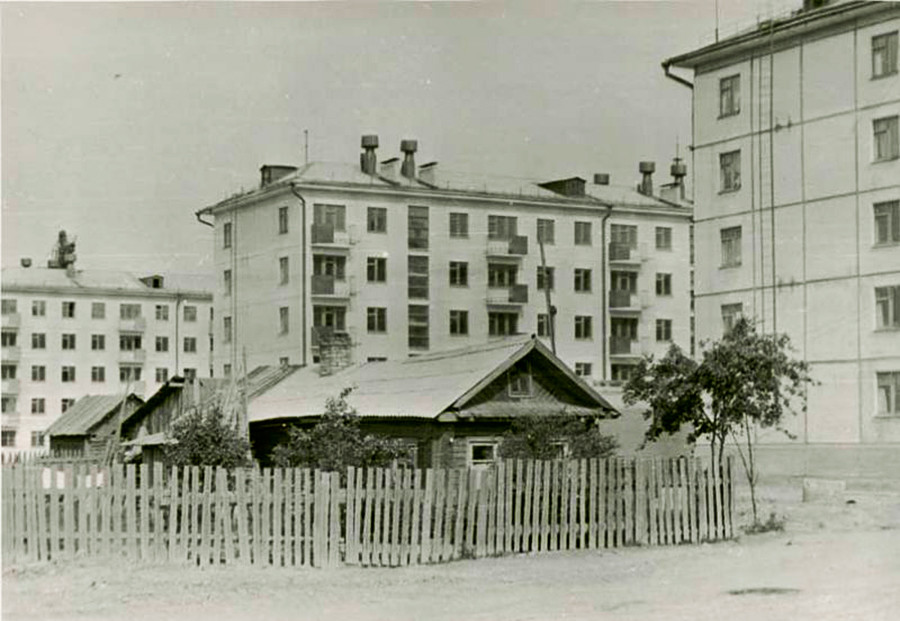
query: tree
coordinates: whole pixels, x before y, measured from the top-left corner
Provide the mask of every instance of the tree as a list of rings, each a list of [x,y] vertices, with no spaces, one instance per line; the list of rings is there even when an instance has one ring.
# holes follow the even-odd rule
[[[249,465],[250,443],[241,436],[235,428],[225,423],[221,409],[218,405],[212,404],[196,408],[183,415],[172,424],[171,435],[175,442],[166,446],[164,450],[167,460],[174,465],[220,466],[227,468],[234,468]]]
[[[568,446],[568,456],[576,459],[587,458],[604,458],[613,454],[618,446],[618,442],[614,437],[602,434],[592,419],[561,412],[557,414],[526,416],[514,419],[511,428],[504,436],[499,448],[499,453],[502,458],[547,459],[559,458],[562,445]]]
[[[309,467],[327,471],[344,471],[348,466],[361,467],[382,467],[389,466],[396,461],[408,459],[410,455],[409,448],[400,440],[363,434],[356,410],[350,406],[347,399],[352,389],[346,389],[337,397],[331,397],[326,401],[324,414],[311,430],[294,427],[289,430],[287,441],[276,446],[272,452],[272,461],[279,467]]]
[[[793,413],[795,405],[806,409],[806,386],[812,382],[807,363],[792,358],[788,335],[760,335],[748,319],[742,317],[722,339],[709,345],[703,352],[699,363],[690,360],[674,345],[658,363],[651,358],[642,360],[623,393],[626,404],[645,402],[650,406],[645,415],[651,422],[645,437],[653,441],[663,433],[673,433],[686,425],[690,426],[689,441],[705,436],[710,439],[711,461],[721,467],[726,440],[731,436],[738,451],[750,488],[754,523],[758,522],[756,495],[757,470],[754,455],[754,430],[771,427],[791,436],[782,426],[785,413]]]

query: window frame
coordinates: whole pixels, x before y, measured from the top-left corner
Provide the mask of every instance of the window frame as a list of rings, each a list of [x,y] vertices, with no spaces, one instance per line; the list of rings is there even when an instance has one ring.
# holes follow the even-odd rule
[[[876,330],[883,331],[887,331],[900,330],[900,284],[896,285],[891,285],[874,287],[875,301],[875,308]]]
[[[891,31],[872,36],[871,41],[872,63],[872,80],[893,76],[898,74],[898,31]],[[885,52],[885,58],[880,67],[877,66],[876,61],[879,51]],[[883,50],[879,50],[881,42],[884,42]]]
[[[386,258],[369,256],[367,259],[367,283],[377,283],[381,284],[386,283],[387,277]]]
[[[664,318],[657,318],[655,322],[656,342],[672,342],[672,320]]]
[[[488,239],[491,241],[510,241],[518,235],[518,218],[514,216],[494,214],[488,214]]]
[[[31,349],[36,350],[46,350],[46,333],[40,332],[32,332],[31,335]]]
[[[539,244],[542,243],[545,245],[555,245],[555,220],[546,218],[537,218],[536,223],[536,239]]]
[[[878,371],[876,374],[876,417],[900,417],[900,371]],[[886,389],[886,393],[882,391]]]
[[[720,185],[719,190],[719,194],[725,194],[739,191],[741,188],[741,149],[735,149],[730,151],[719,153]]]
[[[367,233],[383,234],[387,234],[387,207],[367,206]]]
[[[720,228],[720,269],[739,267],[742,265],[742,225]]]
[[[452,336],[469,336],[468,317],[468,310],[456,309],[449,309],[449,334]]]
[[[873,119],[873,163],[888,162],[900,158],[900,115],[892,115]],[[879,153],[883,145],[887,153]],[[880,138],[881,135],[885,137],[883,142]],[[883,125],[883,129],[879,129],[879,124]]]
[[[574,245],[581,246],[593,246],[593,240],[592,223],[589,221],[575,221],[573,225],[573,233]]]
[[[672,273],[663,273],[657,272],[655,276],[655,291],[657,297],[672,297]]]
[[[576,315],[574,318],[574,336],[575,340],[584,341],[593,340],[593,315]]]
[[[900,199],[896,200],[882,201],[873,204],[875,246],[892,246],[900,244]],[[882,232],[884,232],[884,239],[882,240]]]
[[[367,307],[367,333],[372,334],[387,334],[387,307]]]
[[[673,227],[665,227],[657,226],[655,229],[655,249],[662,251],[672,251],[672,245]]]
[[[449,237],[453,239],[464,239],[469,237],[469,214],[466,212],[449,212]]]
[[[573,286],[576,293],[592,293],[592,268],[574,268],[573,276],[574,280]]]
[[[289,210],[288,206],[278,206],[278,226],[277,230],[279,235],[287,234],[289,231]]]
[[[449,286],[454,287],[469,287],[468,272],[468,261],[450,261],[448,269],[449,273]]]
[[[536,290],[540,291],[544,291],[546,286],[551,291],[555,291],[555,270],[553,266],[544,266],[538,265],[536,268]]]
[[[740,73],[719,78],[719,114],[718,118],[721,119],[739,115],[741,110],[740,91]],[[726,106],[726,94],[728,97]]]
[[[228,249],[232,247],[232,222],[224,222],[223,225],[223,248]]]

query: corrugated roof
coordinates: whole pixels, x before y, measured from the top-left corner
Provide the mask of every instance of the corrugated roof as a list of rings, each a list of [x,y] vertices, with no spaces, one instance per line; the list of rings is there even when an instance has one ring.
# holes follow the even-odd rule
[[[164,281],[164,288],[154,290],[139,279],[151,275],[149,274],[139,276],[131,272],[107,270],[75,270],[71,276],[63,269],[55,269],[43,267],[35,267],[25,268],[17,267],[2,267],[2,285],[4,289],[35,287],[65,290],[83,290],[102,289],[136,293],[147,292],[190,292],[212,294],[214,284],[211,277],[193,274],[162,274]]]
[[[105,417],[121,405],[123,399],[123,395],[88,395],[80,399],[48,427],[46,434],[50,436],[85,435],[96,425],[102,421]],[[142,403],[141,399],[133,394],[128,397]]]

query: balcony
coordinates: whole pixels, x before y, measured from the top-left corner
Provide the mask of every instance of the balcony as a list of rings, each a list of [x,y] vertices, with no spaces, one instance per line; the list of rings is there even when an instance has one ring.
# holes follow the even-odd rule
[[[5,412],[0,415],[0,422],[2,422],[3,428],[11,427],[13,428],[18,427],[20,423],[22,418],[19,412],[15,411],[16,412]]]
[[[20,386],[19,379],[14,378],[12,379],[2,379],[2,387],[0,389],[4,395],[11,395],[18,394]]]
[[[610,336],[610,355],[616,356],[623,355],[631,355],[633,346],[637,350],[637,341],[632,340],[632,338],[628,336]]]
[[[520,306],[528,303],[528,286],[525,284],[518,284],[507,288],[488,288],[486,296],[486,304],[490,306]]]
[[[355,292],[354,282],[353,278],[343,280],[339,280],[330,275],[312,275],[311,280],[311,296],[317,298],[327,299],[336,301],[341,300],[348,300]]]
[[[311,245],[339,249],[348,249],[351,245],[356,243],[355,229],[352,225],[344,231],[337,231],[332,224],[313,224],[311,228]]]
[[[310,328],[311,332],[311,336],[310,347],[317,348],[324,344],[331,343],[336,343],[339,345],[345,345],[349,346],[356,342],[355,333],[347,330],[337,330],[330,327],[314,326]]]
[[[0,318],[2,318],[2,328],[19,328],[21,325],[21,314],[19,313],[0,314]]]
[[[121,318],[119,321],[118,328],[120,332],[136,332],[141,333],[146,330],[146,319],[143,317],[135,317],[131,318]]]
[[[642,309],[650,306],[650,297],[648,293],[643,291],[639,293],[620,290],[613,290],[609,292],[609,309],[611,313],[640,313]]]
[[[516,236],[506,240],[489,239],[486,248],[486,256],[493,258],[501,258],[514,260],[518,260],[528,254],[528,240],[527,236]]]
[[[21,359],[21,348],[18,346],[12,346],[10,347],[3,347],[0,351],[0,356],[4,362],[19,362]]]
[[[132,350],[120,350],[118,360],[119,362],[124,363],[143,364],[146,360],[146,349],[134,349]]]
[[[646,244],[640,244],[635,247],[623,243],[615,242],[609,242],[608,259],[611,267],[635,266],[639,267],[641,263],[649,258],[648,256]]]

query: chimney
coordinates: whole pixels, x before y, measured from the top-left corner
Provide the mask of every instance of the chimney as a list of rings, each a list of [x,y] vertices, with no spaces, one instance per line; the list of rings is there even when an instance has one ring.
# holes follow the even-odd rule
[[[363,135],[361,139],[361,147],[365,150],[360,155],[360,167],[362,172],[369,175],[376,175],[376,167],[377,163],[375,151],[379,143],[377,135]]]
[[[610,175],[607,173],[594,173],[594,185],[602,185],[607,186],[610,182]]]
[[[381,162],[379,172],[380,176],[392,182],[396,182],[398,174],[398,166],[399,158],[394,157]]]
[[[20,263],[23,268],[28,268],[32,266],[32,259],[27,257],[24,257],[20,259]]]
[[[642,174],[642,180],[638,189],[640,193],[649,196],[653,195],[652,175],[655,170],[655,162],[649,161],[641,161],[639,164],[639,170]]]
[[[404,158],[402,163],[400,172],[402,176],[411,179],[415,179],[416,175],[416,168],[414,155],[417,150],[417,141],[413,139],[405,139],[401,141],[400,149],[404,154]]]
[[[436,171],[438,162],[434,161],[420,166],[418,174],[419,180],[432,186],[436,186]]]
[[[674,180],[673,184],[679,191],[679,198],[683,200],[685,195],[684,180],[687,173],[686,163],[685,165],[680,157],[675,157],[670,168],[670,173]]]

